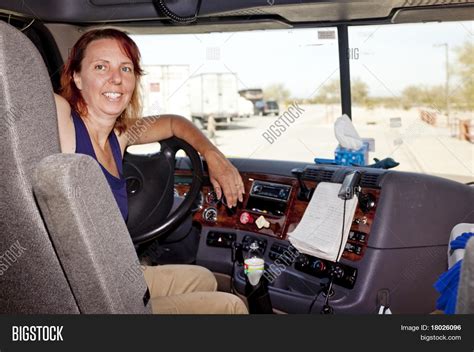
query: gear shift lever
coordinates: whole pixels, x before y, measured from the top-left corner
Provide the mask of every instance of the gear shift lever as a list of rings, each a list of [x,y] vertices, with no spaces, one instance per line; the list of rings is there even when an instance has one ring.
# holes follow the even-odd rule
[[[254,242],[250,244],[248,253],[244,261],[244,271],[249,281],[252,286],[257,286],[264,271],[264,260],[262,256],[257,242]]]
[[[244,270],[247,280],[246,288],[245,288],[250,314],[272,314],[273,312],[272,306],[268,289],[268,282],[264,276],[263,277],[265,263],[257,242],[253,242],[250,246],[244,262]]]

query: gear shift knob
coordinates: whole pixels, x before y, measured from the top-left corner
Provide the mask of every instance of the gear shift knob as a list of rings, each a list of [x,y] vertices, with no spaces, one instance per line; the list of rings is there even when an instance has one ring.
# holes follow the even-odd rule
[[[261,253],[257,242],[253,242],[250,246],[247,254],[244,260],[244,271],[247,276],[248,280],[252,286],[257,286],[259,283],[262,276],[264,272],[264,261],[263,257]]]

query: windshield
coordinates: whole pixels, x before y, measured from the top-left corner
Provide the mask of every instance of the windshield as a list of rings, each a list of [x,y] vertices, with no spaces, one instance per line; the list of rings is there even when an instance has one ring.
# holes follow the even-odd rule
[[[472,39],[474,29],[473,22],[451,22],[447,23],[406,24],[382,26],[351,27],[349,31],[352,92],[352,111],[354,125],[361,135],[375,138],[376,143],[374,155],[380,158],[389,156],[401,163],[397,169],[402,170],[456,177],[463,181],[472,181],[474,173],[474,118],[473,114],[474,100],[474,45]]]
[[[167,113],[180,114],[194,121],[228,157],[288,160],[312,163],[317,158],[334,159],[338,142],[334,133],[334,122],[341,114],[340,102],[338,41],[336,28],[319,28],[315,29],[279,30],[180,35],[150,35],[133,37],[141,49],[146,75],[143,80],[144,115]],[[471,78],[474,73],[472,37],[473,22],[419,24],[349,27],[349,56],[351,68],[353,124],[361,137],[374,139],[365,164],[389,157],[400,163],[398,170],[447,175],[472,180],[474,170],[472,110],[474,92]]]

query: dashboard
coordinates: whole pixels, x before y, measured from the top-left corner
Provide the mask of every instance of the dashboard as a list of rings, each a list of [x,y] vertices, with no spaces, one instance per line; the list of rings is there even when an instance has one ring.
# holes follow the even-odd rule
[[[437,297],[433,284],[439,275],[446,270],[446,253],[450,230],[456,223],[473,221],[472,205],[474,201],[473,188],[460,183],[427,175],[376,169],[335,166],[304,165],[297,174],[287,170],[278,174],[271,172],[271,165],[264,165],[268,172],[261,172],[257,163],[240,169],[245,188],[245,198],[236,208],[230,209],[217,199],[209,182],[204,182],[201,195],[193,215],[193,223],[201,229],[196,263],[218,273],[230,276],[236,291],[243,295],[245,291],[245,278],[242,266],[236,264],[232,249],[233,243],[241,243],[245,252],[251,242],[257,241],[264,254],[267,271],[274,275],[268,286],[274,309],[290,313],[318,313],[324,304],[325,297],[320,291],[332,277],[334,281],[331,303],[336,312],[353,313],[376,313],[381,303],[390,304],[392,311],[398,313],[428,313],[432,311]],[[362,172],[358,203],[348,239],[340,261],[334,262],[300,253],[294,255],[288,236],[299,223],[308,205],[311,194],[320,182],[342,183],[346,174],[354,170]],[[177,169],[176,173],[175,192],[183,196],[189,187],[190,171]]]
[[[218,200],[215,193],[209,184],[204,185],[192,220],[204,227],[234,229],[271,237],[287,241],[288,234],[296,228],[306,209],[309,200],[298,197],[299,183],[297,179],[291,177],[253,173],[241,173],[244,183],[245,193],[243,202],[234,209],[228,209],[223,202]],[[381,192],[373,183],[372,187],[362,187],[359,197],[359,202],[349,234],[349,238],[342,255],[346,260],[359,261],[364,255],[370,235],[371,226],[375,217],[377,203]],[[188,191],[191,178],[184,172],[177,172],[175,179],[175,194],[183,196]],[[311,180],[307,172],[305,184],[310,190],[314,190],[320,181]],[[330,180],[331,174],[326,174],[326,181]],[[263,221],[263,226],[259,223],[259,219]]]
[[[250,243],[256,241],[267,256],[269,263],[289,263],[296,272],[304,273],[318,280],[334,278],[334,284],[349,289],[353,289],[357,279],[358,269],[349,263],[334,263],[323,259],[300,253],[288,242],[288,234],[296,228],[308,205],[311,194],[320,182],[330,182],[335,174],[327,171],[323,174],[308,167],[299,177],[293,177],[255,173],[241,173],[245,189],[244,201],[234,209],[230,209],[218,199],[209,183],[205,183],[195,209],[193,221],[205,230],[201,233],[206,240],[204,246],[209,249],[231,251],[234,242],[242,243],[244,251],[248,250]],[[380,193],[377,182],[379,177],[372,178],[365,176],[362,180],[362,186],[358,196],[359,202],[342,256],[345,262],[356,262],[363,258],[367,247]],[[190,176],[182,172],[175,175],[175,194],[184,196],[189,188]],[[242,282],[246,279],[241,272],[234,273]],[[302,187],[310,192],[306,197],[301,194]],[[297,252],[297,257],[290,257],[291,251]],[[304,289],[304,293],[313,294]],[[221,271],[223,268],[214,268]]]

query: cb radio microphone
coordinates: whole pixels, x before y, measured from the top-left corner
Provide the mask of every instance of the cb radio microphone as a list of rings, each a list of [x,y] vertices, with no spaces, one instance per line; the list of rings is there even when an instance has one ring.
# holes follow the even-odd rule
[[[355,194],[358,190],[361,177],[361,173],[358,171],[353,171],[345,175],[344,179],[341,187],[339,191],[338,196],[340,199],[347,200],[352,199]]]

